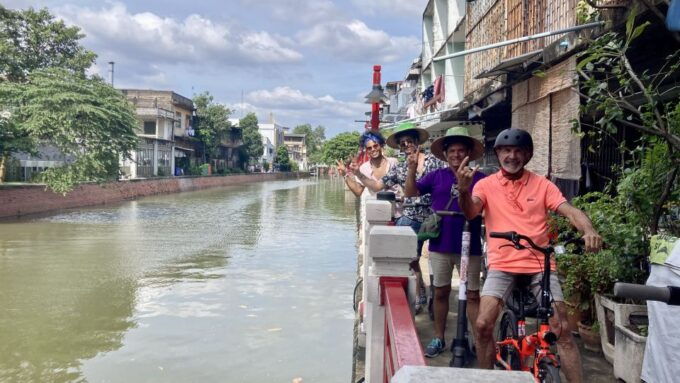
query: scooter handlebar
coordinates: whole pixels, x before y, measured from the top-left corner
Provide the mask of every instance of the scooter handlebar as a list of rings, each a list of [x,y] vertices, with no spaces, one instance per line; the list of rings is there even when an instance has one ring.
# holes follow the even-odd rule
[[[680,305],[680,287],[670,286],[662,287],[633,284],[617,282],[614,287],[614,295],[618,297],[642,300],[650,300],[663,302],[672,305]]]

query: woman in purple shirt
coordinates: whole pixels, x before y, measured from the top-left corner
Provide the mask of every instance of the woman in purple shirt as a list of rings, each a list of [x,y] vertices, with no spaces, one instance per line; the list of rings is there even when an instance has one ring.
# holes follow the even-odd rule
[[[432,210],[447,210],[461,212],[458,202],[458,194],[456,172],[464,159],[474,160],[480,158],[484,152],[482,143],[471,137],[466,127],[454,127],[447,130],[446,135],[435,140],[431,147],[431,154],[448,163],[448,167],[433,171],[416,181],[415,176],[415,158],[408,157],[408,170],[405,188],[405,196],[415,196],[430,193],[432,200]],[[435,336],[426,348],[425,357],[435,357],[441,353],[445,346],[445,334],[446,318],[448,313],[452,274],[455,265],[460,273],[460,260],[463,225],[465,221],[464,216],[442,216],[440,236],[429,241],[429,252],[435,289],[434,306],[434,324]],[[479,306],[479,288],[481,257],[481,247],[480,236],[481,218],[478,217],[470,222],[471,238],[467,285],[468,312],[471,323],[475,323]],[[483,173],[475,172],[470,191],[476,182],[484,177]],[[450,206],[445,209],[450,200]]]

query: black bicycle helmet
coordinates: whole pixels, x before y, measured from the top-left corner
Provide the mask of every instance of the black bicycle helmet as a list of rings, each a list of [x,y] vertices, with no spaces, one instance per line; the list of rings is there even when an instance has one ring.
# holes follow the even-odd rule
[[[514,129],[506,129],[500,132],[496,138],[494,148],[495,149],[501,146],[513,146],[524,147],[528,149],[533,153],[533,141],[531,135],[527,132],[523,130],[519,129]]]

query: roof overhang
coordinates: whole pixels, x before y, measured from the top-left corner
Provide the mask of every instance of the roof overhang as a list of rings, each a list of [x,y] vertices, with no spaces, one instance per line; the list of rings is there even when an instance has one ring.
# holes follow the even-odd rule
[[[506,60],[502,60],[499,64],[489,69],[482,72],[475,77],[475,79],[487,78],[510,73],[515,72],[525,72],[530,66],[543,64],[543,59],[542,57],[543,49],[537,50],[518,56]]]

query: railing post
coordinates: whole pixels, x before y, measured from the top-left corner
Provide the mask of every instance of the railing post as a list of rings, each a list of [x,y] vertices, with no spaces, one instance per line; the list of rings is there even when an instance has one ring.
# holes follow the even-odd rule
[[[365,316],[366,334],[366,354],[365,377],[367,383],[380,383],[384,381],[385,360],[384,356],[385,346],[385,308],[381,305],[380,276],[399,277],[408,277],[408,291],[409,303],[415,299],[415,278],[409,269],[409,264],[416,251],[417,240],[415,234],[409,226],[388,226],[372,225],[369,230],[367,237],[366,260],[364,266],[368,268],[364,284],[366,288]],[[388,211],[391,216],[391,204],[380,201],[367,201],[366,206],[367,220],[371,226],[371,222],[377,222],[372,218],[383,217]]]
[[[360,211],[361,226],[359,232],[359,254],[362,261],[362,265],[360,269],[360,274],[363,281],[362,286],[362,294],[361,302],[359,303],[361,315],[361,323],[359,337],[359,345],[366,348],[366,304],[368,271],[372,261],[368,256],[368,245],[370,229],[374,226],[379,225],[387,225],[392,216],[392,205],[386,201],[378,201],[367,193],[364,193],[361,198]]]

